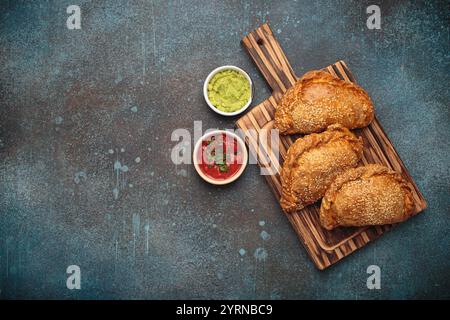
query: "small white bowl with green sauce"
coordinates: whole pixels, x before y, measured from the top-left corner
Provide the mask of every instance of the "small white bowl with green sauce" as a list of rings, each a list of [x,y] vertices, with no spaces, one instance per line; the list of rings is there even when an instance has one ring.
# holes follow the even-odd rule
[[[216,68],[209,74],[204,83],[203,92],[205,100],[210,108],[215,112],[221,115],[228,116],[235,116],[245,111],[251,104],[253,96],[253,86],[252,81],[248,74],[243,70],[235,66],[228,65]]]

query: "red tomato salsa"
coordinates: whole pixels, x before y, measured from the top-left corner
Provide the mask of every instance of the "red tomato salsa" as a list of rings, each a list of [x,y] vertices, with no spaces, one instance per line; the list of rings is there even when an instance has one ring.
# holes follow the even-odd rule
[[[224,133],[213,135],[202,141],[202,145],[199,151],[199,167],[204,174],[211,178],[219,180],[224,180],[234,175],[242,166],[243,157],[241,148],[237,140],[233,137]]]

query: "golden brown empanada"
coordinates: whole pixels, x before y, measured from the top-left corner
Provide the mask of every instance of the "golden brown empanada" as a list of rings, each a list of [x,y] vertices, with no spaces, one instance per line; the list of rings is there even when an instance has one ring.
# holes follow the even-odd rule
[[[339,226],[356,226],[389,224],[403,221],[409,218],[413,214],[414,210],[413,197],[410,188],[404,179],[399,174],[384,166],[376,164],[371,164],[366,166],[350,169],[337,176],[337,177],[326,192],[321,204],[320,213],[320,220],[323,227],[329,230],[333,229]]]
[[[290,134],[299,133],[306,134],[323,131],[327,126],[338,123],[349,129],[360,128],[367,126],[374,119],[374,109],[370,97],[362,88],[355,84],[341,80],[324,71],[310,71],[297,81],[294,86],[287,90],[283,96],[275,113],[275,128],[279,129],[281,134]]]
[[[327,188],[338,174],[348,169],[356,166],[362,155],[363,144],[361,138],[358,138],[346,128],[337,124],[328,127],[327,131],[317,134],[311,134],[298,139],[289,149],[281,171],[282,193],[280,202],[283,209],[286,213],[291,213],[317,201],[323,197]]]

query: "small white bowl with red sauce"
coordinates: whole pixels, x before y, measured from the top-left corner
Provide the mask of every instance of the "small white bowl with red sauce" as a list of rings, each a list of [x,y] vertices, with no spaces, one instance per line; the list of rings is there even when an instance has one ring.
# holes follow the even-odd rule
[[[194,166],[198,174],[206,181],[212,184],[219,185],[229,184],[239,178],[243,172],[248,162],[248,153],[244,142],[239,136],[232,132],[223,130],[214,130],[203,135],[195,144],[193,155],[193,160]]]

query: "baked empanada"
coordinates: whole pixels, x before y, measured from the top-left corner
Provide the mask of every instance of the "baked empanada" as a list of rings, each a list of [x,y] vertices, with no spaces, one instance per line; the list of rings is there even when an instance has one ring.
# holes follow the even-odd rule
[[[290,134],[299,133],[306,134],[323,131],[327,126],[338,123],[349,129],[360,128],[367,126],[374,119],[374,110],[373,105],[369,96],[362,88],[355,84],[341,80],[324,71],[310,71],[297,81],[294,86],[287,90],[283,96],[275,113],[275,128],[279,129],[281,134]]]
[[[403,221],[409,218],[414,213],[414,206],[412,193],[410,188],[406,182],[399,174],[384,166],[376,164],[371,164],[366,166],[350,169],[337,176],[337,177],[326,192],[321,204],[320,213],[320,220],[323,227],[329,230],[331,230],[339,226],[357,226],[391,224]]]
[[[283,209],[286,213],[291,213],[317,201],[323,197],[327,188],[338,174],[348,169],[356,166],[362,156],[363,143],[361,138],[358,138],[346,128],[340,125],[332,125],[324,132],[317,134],[311,134],[298,139],[288,150],[286,158],[281,171],[282,193],[280,202]]]

